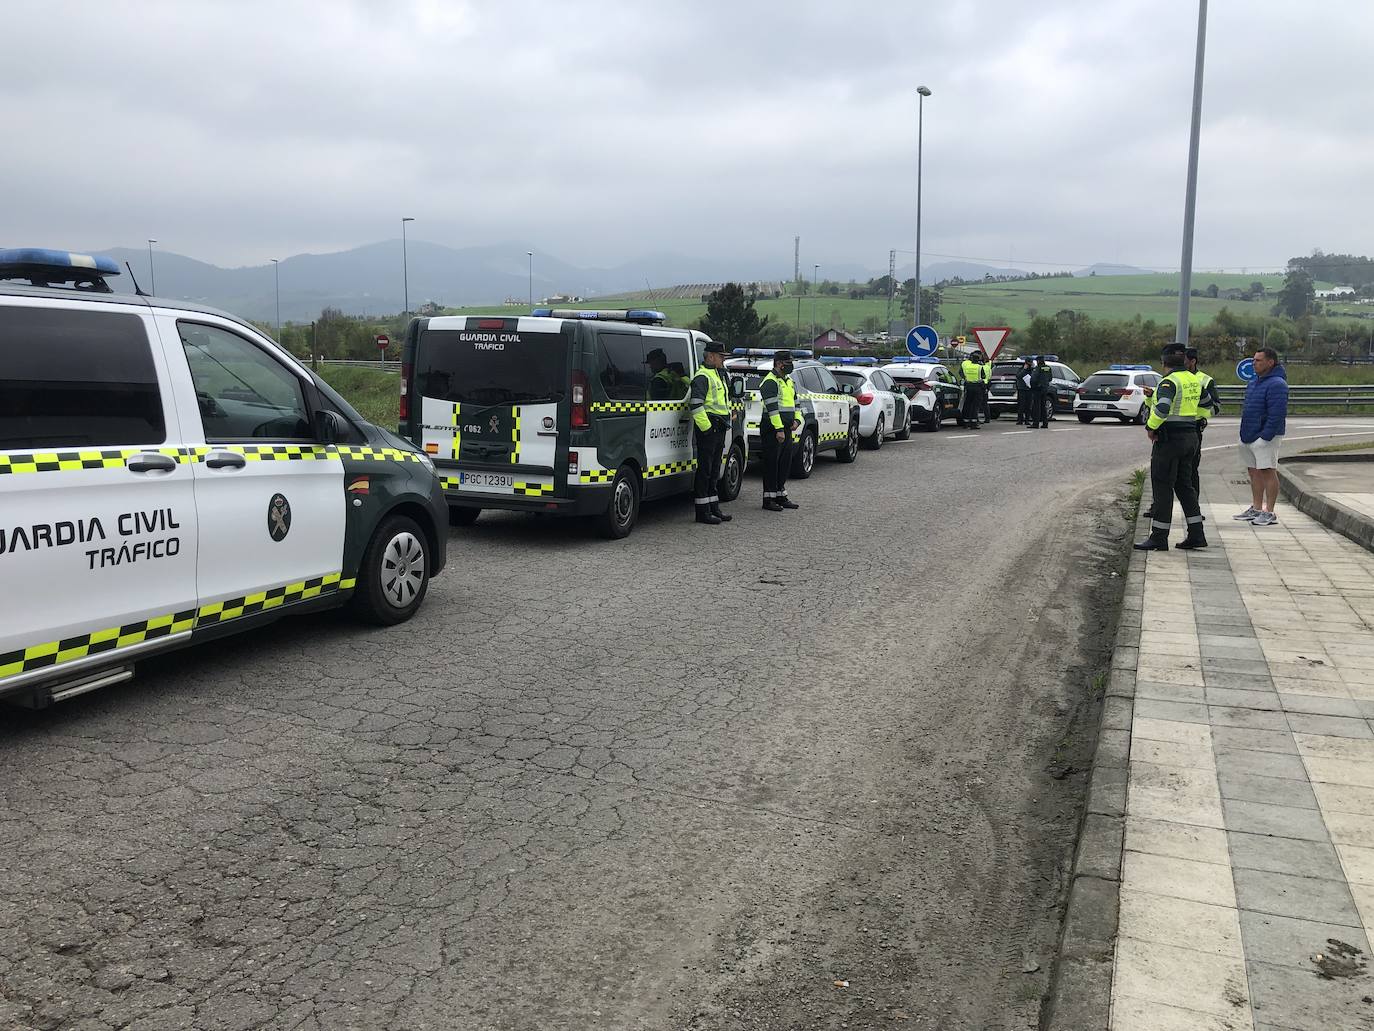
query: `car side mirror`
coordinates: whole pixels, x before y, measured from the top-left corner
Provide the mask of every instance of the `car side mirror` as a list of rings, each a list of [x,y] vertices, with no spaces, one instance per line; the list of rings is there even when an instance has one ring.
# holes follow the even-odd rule
[[[339,414],[331,410],[324,409],[315,412],[315,438],[318,442],[329,444],[336,443],[348,435],[348,424]]]

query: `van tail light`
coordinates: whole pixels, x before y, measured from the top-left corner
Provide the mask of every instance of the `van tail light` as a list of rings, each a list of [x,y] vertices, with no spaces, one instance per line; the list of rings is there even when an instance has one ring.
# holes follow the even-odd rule
[[[571,428],[576,429],[584,429],[590,426],[589,383],[586,373],[580,370],[572,372],[571,385]]]
[[[413,365],[405,362],[402,367],[398,412],[399,421],[404,424],[409,418],[409,409],[408,386],[411,380]]]
[[[578,451],[574,450],[569,450],[568,455],[568,478],[570,482],[576,482],[579,476],[580,470],[580,455]]]
[[[872,392],[865,391],[856,395],[858,402],[862,405],[869,405],[874,401],[875,396]]]
[[[503,319],[496,318],[494,319],[479,319],[478,324],[478,330],[504,330],[505,324]]]

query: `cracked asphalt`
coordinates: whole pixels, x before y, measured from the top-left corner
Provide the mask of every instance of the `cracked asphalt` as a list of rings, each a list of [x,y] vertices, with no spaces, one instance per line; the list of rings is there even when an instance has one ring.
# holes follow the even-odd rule
[[[450,537],[450,564],[414,621],[395,629],[363,628],[338,613],[312,616],[144,663],[136,680],[41,712],[0,711],[0,1029],[605,1029],[1034,1028],[1054,957],[1064,886],[1092,743],[1092,674],[1106,663],[1125,529],[1117,502],[1148,452],[1138,429],[1058,421],[1054,432],[1015,433],[1005,419],[968,438],[950,426],[841,466],[828,456],[792,492],[800,512],[762,513],[755,470],[728,527],[697,527],[683,499],[648,506],[628,542],[604,543],[579,524],[490,513]]]

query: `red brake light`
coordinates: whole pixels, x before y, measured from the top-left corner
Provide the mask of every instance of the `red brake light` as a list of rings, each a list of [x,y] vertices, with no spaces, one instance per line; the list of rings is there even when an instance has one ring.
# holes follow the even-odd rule
[[[1130,388],[1115,388],[1113,392],[1115,396],[1123,398],[1131,395],[1132,391]]]
[[[1078,387],[1075,392],[1079,395],[1086,395],[1087,391],[1086,387]]]
[[[856,398],[861,405],[867,405],[873,402],[875,395],[867,390],[856,395]]]
[[[585,429],[590,425],[589,384],[587,374],[579,369],[572,372],[570,397],[571,403],[571,426],[575,429]]]
[[[933,386],[925,380],[921,380],[914,383],[916,391],[927,390],[934,390]]]
[[[504,319],[480,319],[478,323],[478,328],[482,330],[503,330],[505,327]]]
[[[398,412],[399,422],[404,423],[409,419],[408,386],[411,379],[413,367],[410,363],[404,363],[402,367]]]

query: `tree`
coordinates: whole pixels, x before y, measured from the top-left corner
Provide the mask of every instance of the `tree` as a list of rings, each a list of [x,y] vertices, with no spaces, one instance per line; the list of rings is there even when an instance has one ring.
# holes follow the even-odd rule
[[[1294,319],[1299,319],[1308,313],[1315,299],[1315,287],[1311,276],[1304,269],[1294,267],[1290,269],[1285,278],[1284,284],[1278,295],[1276,314],[1282,314]]]
[[[1274,349],[1279,350],[1288,346],[1290,342],[1289,334],[1281,327],[1275,327],[1263,335],[1264,345]]]
[[[1257,280],[1251,282],[1249,286],[1249,293],[1256,298],[1262,298],[1265,294],[1265,288],[1262,281]]]
[[[921,287],[921,316],[923,324],[934,325],[941,320],[940,306],[942,301],[942,290],[938,287],[931,288]],[[900,310],[903,318],[909,320],[913,317],[913,301],[914,277],[905,281],[900,292]]]
[[[701,320],[701,328],[715,340],[734,346],[756,347],[769,320],[756,312],[753,301],[738,284],[728,283],[708,296],[706,313]]]
[[[1052,353],[1058,351],[1060,339],[1060,329],[1059,324],[1055,319],[1035,315],[1026,331],[1026,338],[1029,345],[1028,350],[1032,353]]]
[[[1211,283],[1206,288],[1205,295],[1210,298],[1217,298],[1219,294],[1219,286],[1215,283]]]

